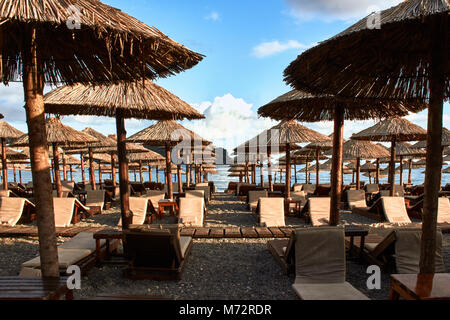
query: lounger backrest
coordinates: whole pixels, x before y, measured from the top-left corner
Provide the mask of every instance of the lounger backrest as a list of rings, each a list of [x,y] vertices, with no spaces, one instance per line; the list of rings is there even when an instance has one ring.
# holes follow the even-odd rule
[[[25,204],[25,203],[33,204],[24,198],[12,198],[0,197],[0,224],[5,224],[11,226],[15,226],[19,221],[22,216]]]
[[[9,190],[0,190],[0,197],[10,197],[11,191]]]
[[[71,225],[72,220],[74,212],[75,204],[75,198],[58,198],[54,197],[53,200],[54,207],[55,223],[55,227],[67,227]]]
[[[200,187],[205,186],[209,186],[209,183],[197,183],[196,186]]]
[[[348,190],[347,193],[347,198],[349,207],[353,209],[355,207],[361,208],[365,208],[367,207],[365,195],[365,191],[363,190]]]
[[[313,226],[323,226],[329,224],[330,210],[330,198],[326,197],[318,197],[316,198],[309,198],[308,202],[309,204],[309,215]]]
[[[205,194],[204,190],[188,190],[187,192],[186,190],[185,197],[188,198],[200,198],[204,199],[205,198]]]
[[[322,227],[320,228],[314,228],[296,229],[295,255],[296,273],[295,283],[341,283],[345,282],[346,267],[345,252],[345,244],[344,229],[339,227]]]
[[[73,191],[75,184],[74,182],[62,181],[61,182],[62,190],[65,191],[73,192]]]
[[[181,223],[186,226],[197,227],[203,227],[204,213],[204,198],[180,198],[179,211],[179,218]]]
[[[86,184],[85,187],[85,191],[92,191],[93,189],[92,190],[92,185],[90,184]]]
[[[419,228],[400,228],[394,231],[396,235],[395,252],[395,258],[397,273],[404,274],[418,274],[420,270],[419,264],[420,260],[422,230]],[[437,232],[436,245],[435,268],[435,273],[445,273],[445,268],[442,255],[442,233],[439,229]]]
[[[303,185],[294,185],[293,190],[295,192],[304,190],[303,189]]]
[[[249,205],[251,209],[256,208],[258,203],[258,200],[261,198],[267,198],[268,196],[268,192],[265,190],[259,191],[249,191],[248,200]]]
[[[368,193],[374,193],[379,192],[379,188],[378,184],[369,184],[365,186],[367,194]]]
[[[391,223],[402,224],[407,224],[412,223],[408,215],[403,197],[382,197],[381,200],[383,210],[387,221]]]
[[[133,213],[132,224],[137,225],[139,225],[144,224],[148,211],[148,200],[147,198],[135,197],[130,197],[129,200],[129,207],[131,212]]]
[[[63,189],[62,194],[62,198],[68,198],[68,197],[71,192],[69,191],[64,191]],[[57,196],[57,190],[53,190],[52,193],[53,197],[56,198]]]
[[[292,193],[291,191],[290,197],[292,200],[301,201],[301,204],[304,205],[306,204],[306,196],[304,191],[293,191]]]
[[[150,200],[154,208],[157,209],[158,207],[158,203],[159,201],[164,199],[165,198],[165,194],[163,191],[153,190],[149,190],[146,195],[145,197]]]
[[[103,190],[97,190],[93,191],[87,191],[86,198],[86,206],[89,207],[100,207],[102,210],[104,206],[105,194],[106,192]]]
[[[438,206],[438,213],[437,222],[440,223],[450,223],[450,203],[448,198],[444,197],[440,197],[439,199]]]
[[[316,185],[314,184],[304,184],[303,186],[303,190],[306,194],[313,193],[314,193],[316,189]]]
[[[394,196],[399,197],[404,197],[404,191],[403,186],[399,185],[395,185],[394,188]],[[380,193],[381,196],[390,196],[390,190],[381,190]]]
[[[205,200],[208,201],[210,200],[210,190],[209,186],[197,186],[196,185],[195,190],[203,190],[205,194]]]
[[[259,206],[259,210],[260,224],[266,227],[274,227],[285,226],[284,202],[284,198],[260,198],[258,206]]]

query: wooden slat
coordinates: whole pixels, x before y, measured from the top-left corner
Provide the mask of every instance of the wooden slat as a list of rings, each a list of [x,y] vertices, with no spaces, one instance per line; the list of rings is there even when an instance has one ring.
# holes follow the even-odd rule
[[[257,233],[260,238],[269,238],[273,237],[273,235],[267,227],[256,227],[255,229]]]
[[[224,236],[224,228],[220,227],[218,228],[211,228],[209,236],[212,238],[223,238]]]
[[[196,231],[194,235],[195,238],[205,238],[209,237],[210,228],[196,228]]]
[[[278,228],[284,233],[285,237],[288,237],[288,239],[291,235],[292,231],[296,230],[295,229],[291,227],[282,227]]]
[[[242,236],[245,238],[256,238],[258,237],[258,233],[256,231],[254,227],[242,227],[241,230]]]
[[[281,231],[280,228],[274,227],[270,227],[269,230],[273,235],[274,238],[284,238],[285,236],[284,232]]]
[[[230,228],[225,228],[225,237],[228,238],[240,238],[242,237],[241,230],[239,227],[234,227]]]
[[[196,228],[192,228],[188,227],[189,228],[184,228],[180,231],[180,235],[183,236],[188,236],[193,237],[196,230],[194,229]]]

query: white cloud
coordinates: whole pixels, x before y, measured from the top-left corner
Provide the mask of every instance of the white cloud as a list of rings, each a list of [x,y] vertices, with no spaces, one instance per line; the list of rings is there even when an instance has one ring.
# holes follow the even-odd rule
[[[313,0],[285,0],[285,2],[290,9],[290,14],[301,21],[316,19],[327,21],[342,20],[354,19],[363,17],[375,11],[383,10],[396,5],[403,1],[401,0]]]
[[[306,45],[299,42],[295,40],[291,40],[284,42],[280,42],[276,40],[271,42],[264,42],[254,47],[252,51],[251,55],[258,58],[262,58],[274,55],[288,50],[294,49],[298,49],[305,50],[313,45]]]
[[[218,12],[214,11],[210,13],[204,18],[207,20],[217,21],[220,20],[220,16]]]
[[[188,121],[182,121],[183,125],[208,140],[213,142],[218,147],[224,147],[230,152],[240,144],[252,138],[264,130],[273,126],[277,123],[268,119],[258,118],[256,114],[252,109],[252,105],[239,98],[235,98],[230,94],[225,94],[224,96],[215,98],[213,102],[204,102],[200,105],[204,106],[208,106],[203,112],[206,118],[202,120]],[[199,105],[192,105],[195,107]]]

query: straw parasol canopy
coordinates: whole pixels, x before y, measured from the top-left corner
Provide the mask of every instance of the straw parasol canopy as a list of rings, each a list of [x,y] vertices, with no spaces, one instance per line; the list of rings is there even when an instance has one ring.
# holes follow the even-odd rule
[[[24,134],[24,133],[17,129],[13,127],[5,121],[0,121],[0,134],[2,153],[2,160],[1,162],[2,166],[3,190],[8,190],[8,186],[7,181],[8,183],[7,172],[7,161],[6,163],[7,156],[6,143],[12,139],[16,139]]]
[[[133,118],[154,120],[181,119],[186,118],[191,120],[204,118],[204,116],[187,103],[165,89],[157,85],[149,79],[144,82],[122,82],[115,84],[107,84],[96,86],[91,86],[80,84],[76,84],[72,86],[66,86],[58,88],[45,95],[45,112],[60,115],[69,115],[73,114],[84,115],[95,115],[100,116],[115,117],[117,110],[120,109],[124,118]],[[85,108],[80,108],[79,105],[85,105]]]
[[[450,132],[447,128],[443,128],[442,131],[442,140],[441,145],[444,147],[450,146]],[[420,141],[413,145],[412,148],[425,148],[427,147],[427,143],[426,140],[422,140],[424,141]]]
[[[448,0],[407,0],[394,7],[364,18],[336,36],[303,53],[285,71],[286,80],[297,88],[316,93],[336,94],[346,97],[370,96],[403,99],[408,97],[429,99],[428,117],[427,164],[424,188],[425,188],[423,230],[420,265],[420,274],[434,273],[435,262],[437,207],[440,186],[442,162],[442,132],[443,102],[450,97],[450,71],[448,64],[450,45],[449,20],[450,4]],[[393,172],[390,176],[392,182]]]

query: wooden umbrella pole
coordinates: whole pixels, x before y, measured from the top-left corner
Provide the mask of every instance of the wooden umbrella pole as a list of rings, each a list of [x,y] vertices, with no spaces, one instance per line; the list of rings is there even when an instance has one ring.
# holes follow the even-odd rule
[[[376,161],[376,184],[379,184],[379,158],[377,158]]]
[[[286,191],[285,198],[289,199],[290,198],[291,180],[291,171],[290,164],[291,166],[290,159],[291,158],[290,151],[290,145],[288,142],[286,145]]]
[[[16,168],[14,164],[13,165],[13,170],[14,182],[16,183],[17,182],[16,175]]]
[[[115,160],[114,154],[112,151],[110,155],[111,157],[111,171],[112,183],[113,187],[116,187],[116,177]]]
[[[272,171],[271,155],[270,150],[267,155],[268,155],[268,175],[269,191],[272,192],[273,192],[273,188]]]
[[[67,181],[68,180],[68,176],[66,168],[66,159],[65,154],[62,154],[62,158],[63,172],[63,177],[64,181]]]
[[[100,161],[99,163],[99,171],[98,169],[99,173],[99,189],[102,189],[103,184],[102,169],[102,165]]]
[[[54,168],[55,174],[55,183],[56,187],[57,195],[58,198],[62,198],[63,194],[62,193],[62,189],[61,178],[59,168],[59,155],[57,143],[52,143]]]
[[[122,227],[124,230],[129,228],[129,226],[132,222],[132,213],[129,208],[129,178],[128,161],[126,155],[126,136],[125,123],[122,110],[117,109],[116,114],[117,145],[118,150],[119,172],[120,197],[120,201],[122,221]]]
[[[73,181],[73,171],[72,164],[69,165],[70,175],[70,181]]]
[[[166,144],[165,148],[166,156],[166,171],[167,183],[168,197],[169,199],[173,199],[173,187],[172,183],[171,164],[171,155],[170,148],[169,144]]]
[[[156,181],[159,185],[159,167],[157,164],[156,169]]]
[[[181,165],[177,165],[177,174],[178,188],[178,192],[182,193],[181,192],[183,191],[182,184]]]
[[[360,163],[360,159],[359,156],[356,160],[356,190],[360,190],[361,188],[360,176],[361,168]]]
[[[143,183],[144,181],[143,177],[143,173],[142,160],[139,160],[139,169],[140,183]]]
[[[309,161],[308,157],[306,157],[306,161],[305,172],[305,183],[307,184],[309,183],[308,174],[308,163],[309,165],[308,159]]]
[[[433,274],[435,270],[436,237],[438,202],[441,178],[442,160],[442,140],[443,108],[444,94],[448,62],[448,42],[447,44],[448,16],[446,12],[433,27],[431,31],[432,47],[431,57],[430,94],[430,99],[428,111],[427,146],[426,167],[424,191],[424,200],[420,265],[420,274]]]
[[[149,181],[151,184],[152,180],[152,167],[149,162],[147,163],[148,167],[148,173]]]
[[[257,170],[256,169],[256,164],[252,164],[253,178],[253,179],[252,183],[255,184],[257,183],[256,174]]]
[[[316,152],[316,156],[315,154],[316,158],[316,186],[319,186],[320,182],[320,178],[319,176],[320,170],[319,155],[319,151],[317,148]]]
[[[264,173],[263,164],[261,160],[260,169],[260,173],[261,187],[264,188]]]
[[[136,171],[137,170],[133,169],[134,181],[135,182],[137,182],[137,176]]]
[[[400,156],[400,178],[399,182],[400,181],[399,183],[402,187],[403,183],[403,158],[404,157]]]
[[[89,165],[90,181],[92,188],[92,190],[96,190],[95,173],[94,165],[93,152],[91,147],[88,148],[89,160]]]
[[[396,141],[394,138],[391,143],[391,155],[389,173],[389,182],[391,186],[390,187],[390,196],[392,197],[394,196],[395,180],[395,166],[396,146]]]
[[[59,268],[53,203],[52,186],[49,168],[49,162],[48,145],[46,133],[43,95],[44,85],[44,77],[41,65],[37,58],[36,27],[30,27],[28,34],[31,34],[31,38],[22,55],[24,95],[25,95],[25,106],[29,137],[30,160],[31,164],[34,194],[34,202],[36,206],[40,258],[42,277],[59,278]]]
[[[22,170],[19,169],[19,181],[21,185],[22,183]]]
[[[80,164],[82,176],[82,182],[84,186],[86,181],[85,176],[84,159],[84,157],[83,153],[80,153],[81,164],[80,162]]]
[[[54,168],[53,161],[51,161],[51,175],[53,183],[55,183],[55,178],[56,180],[55,176],[55,173]]]
[[[336,108],[334,115],[333,151],[332,161],[331,176],[331,191],[330,210],[330,225],[334,226],[338,225],[339,221],[340,211],[340,206],[342,194],[342,172],[341,170],[343,162],[343,128],[344,122],[342,106],[338,105]]]
[[[408,164],[408,184],[411,184],[412,182],[412,159],[409,159]]]
[[[294,183],[297,184],[297,158],[294,158]]]
[[[3,186],[3,190],[8,190],[7,168],[6,151],[6,140],[5,138],[1,138],[2,150],[2,172]]]

